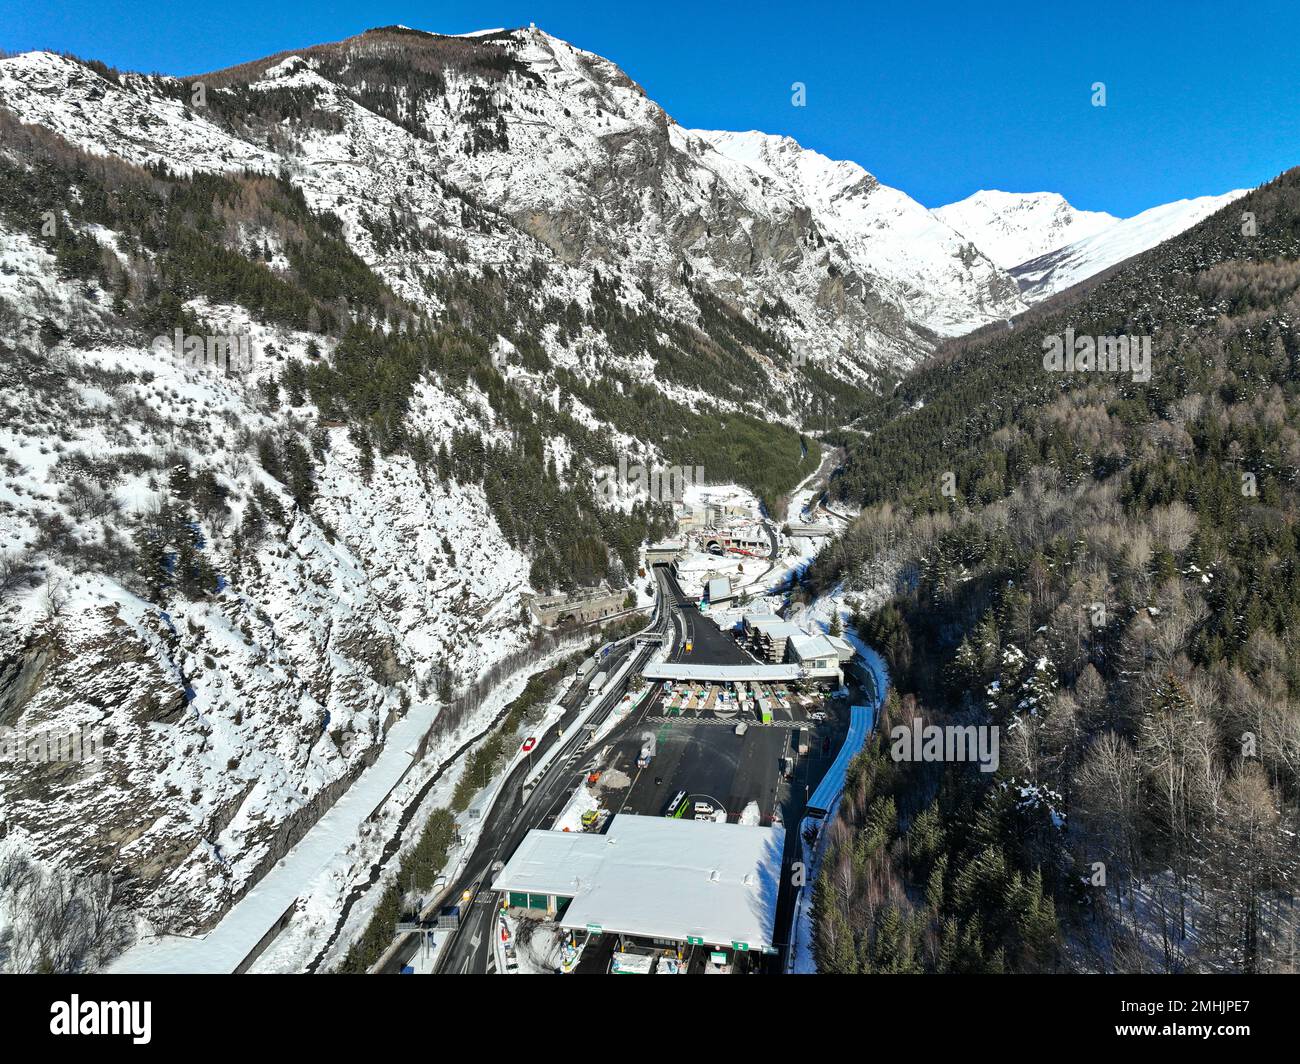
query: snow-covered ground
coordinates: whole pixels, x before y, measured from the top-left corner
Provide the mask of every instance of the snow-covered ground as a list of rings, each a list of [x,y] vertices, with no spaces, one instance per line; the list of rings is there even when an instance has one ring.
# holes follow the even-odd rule
[[[1247,193],[1247,188],[1221,194],[1181,200],[1153,207],[1132,217],[1120,220],[1094,233],[1021,264],[1011,271],[1022,287],[1026,301],[1033,303],[1048,297],[1179,234]]]
[[[413,750],[436,717],[435,706],[426,706],[395,725],[380,757],[290,852],[208,934],[198,939],[170,936],[141,940],[110,967],[111,972],[232,972],[245,959],[275,922],[298,900],[301,910],[271,956],[260,958],[255,970],[278,971],[291,960],[302,961],[301,946],[321,946],[316,937],[337,918],[341,896],[352,871],[369,863],[386,838],[381,831],[365,830],[382,802],[394,818],[401,812],[403,792],[417,791],[422,782],[418,774],[404,781],[405,788],[393,789],[411,767]],[[502,682],[459,729],[439,739],[422,763],[429,772],[441,764],[470,737],[488,727],[493,718],[521,693],[530,675],[564,656],[571,649],[567,644],[528,670],[521,670]],[[495,775],[491,785],[477,795],[471,809],[482,809],[495,795],[497,787],[522,754],[516,753]],[[449,799],[459,777],[459,770],[441,779],[432,800]],[[464,853],[474,845],[475,818],[467,811],[463,817]],[[355,906],[353,919],[368,918],[365,906]],[[370,893],[376,903],[383,890],[372,887]],[[418,836],[418,828],[410,832],[410,841]]]
[[[378,759],[313,827],[306,837],[224,916],[212,932],[200,938],[165,937],[142,940],[116,960],[107,970],[121,974],[160,973],[231,973],[249,955],[264,935],[310,883],[323,872],[340,848],[355,837],[358,829],[408,769],[416,745],[437,715],[434,706],[423,706],[395,725]]]
[[[585,784],[580,784],[574,791],[566,804],[551,826],[550,830],[576,832],[583,831],[582,820],[583,815],[600,809],[600,802],[592,789]]]

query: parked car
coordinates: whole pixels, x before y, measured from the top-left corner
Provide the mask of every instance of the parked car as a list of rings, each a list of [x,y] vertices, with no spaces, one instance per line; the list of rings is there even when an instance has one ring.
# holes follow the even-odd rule
[[[534,749],[537,741],[535,737],[528,737],[523,743],[521,747],[521,753],[527,753]]]

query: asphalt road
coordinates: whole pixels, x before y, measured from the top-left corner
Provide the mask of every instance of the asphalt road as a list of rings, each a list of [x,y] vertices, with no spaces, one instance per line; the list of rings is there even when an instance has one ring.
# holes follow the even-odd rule
[[[685,663],[723,665],[754,664],[754,660],[739,647],[730,635],[701,615],[695,601],[683,593],[675,577],[665,568],[657,568],[656,573],[660,575],[661,585],[667,588],[679,635],[675,649],[668,660]],[[685,647],[688,641],[693,644],[693,650],[687,654]]]
[[[625,740],[611,763],[633,779],[625,794],[617,799],[612,811],[661,816],[678,790],[685,790],[696,800],[708,797],[715,808],[722,807],[733,822],[750,801],[758,801],[762,820],[770,818],[779,800],[779,762],[790,734],[790,728],[752,726],[743,737],[736,736],[732,724],[701,723],[688,715],[661,723],[646,722]],[[649,766],[640,771],[634,766],[644,731],[656,735],[656,754]]]
[[[461,923],[439,958],[438,972],[450,974],[482,974],[494,970],[497,898],[490,888],[498,864],[513,854],[529,830],[544,826],[556,815],[585,775],[589,731],[583,730],[568,741],[527,798],[522,786],[533,770],[528,761],[513,770],[490,809],[465,871],[446,893],[444,903],[452,903],[468,891],[471,899],[461,905]],[[653,776],[699,779],[692,792],[707,793],[706,786],[720,791],[713,795],[734,817],[747,800],[758,799],[765,821],[779,803],[785,806],[786,822],[797,825],[789,805],[802,806],[802,787],[782,787],[775,770],[789,731],[784,728],[753,727],[739,744],[730,726],[680,727],[662,747],[651,768],[637,774],[629,792],[630,807],[651,811],[664,785],[655,786]],[[669,660],[714,664],[750,664],[754,660],[701,613],[666,567],[654,568],[660,598],[653,625],[670,640]],[[589,722],[599,726],[622,698],[631,677],[639,674],[656,647],[629,640],[610,652],[607,669],[612,676],[630,655],[634,660],[624,679],[604,692]],[[657,714],[662,695],[655,691],[640,711],[604,741],[636,744],[646,717]],[[570,727],[585,700],[584,684],[568,695],[559,729]],[[397,972],[418,952],[419,940],[412,934],[384,971]],[[558,740],[555,726],[540,738],[533,758],[539,758]],[[683,650],[688,639],[694,645],[690,655]],[[769,528],[775,554],[776,538]]]
[[[512,773],[489,812],[471,859],[450,894],[451,899],[460,898],[465,890],[471,891],[471,902],[462,905],[460,925],[439,959],[439,973],[487,973],[495,963],[492,936],[498,933],[495,920],[498,900],[490,888],[497,861],[506,861],[531,829],[542,826],[557,813],[580,781],[590,732],[584,729],[567,742],[527,798],[523,798],[523,783],[532,772],[526,763]],[[588,723],[599,726],[622,698],[630,678],[641,671],[656,647],[652,644],[639,644],[630,639],[610,653],[608,671],[612,676],[630,654],[634,660],[623,680],[604,691]],[[413,935],[389,969],[396,971],[413,957],[419,945]],[[658,610],[655,619],[655,628],[671,633],[671,611]],[[582,701],[577,699],[558,728],[567,728],[576,716]],[[664,593],[664,570],[658,568],[661,604],[672,602]],[[549,729],[547,740],[556,743],[556,729]],[[540,740],[535,757],[544,749]]]

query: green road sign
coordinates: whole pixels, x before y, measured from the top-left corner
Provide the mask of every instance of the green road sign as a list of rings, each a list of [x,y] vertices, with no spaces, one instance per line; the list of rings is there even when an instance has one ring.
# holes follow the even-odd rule
[[[738,951],[743,952],[748,951],[749,947],[748,943],[732,941],[732,947]]]
[[[696,946],[703,946],[704,942],[703,938],[698,936],[687,936],[686,941],[689,945]]]
[[[603,933],[603,929],[602,925],[589,923],[586,928],[590,934],[599,934]]]

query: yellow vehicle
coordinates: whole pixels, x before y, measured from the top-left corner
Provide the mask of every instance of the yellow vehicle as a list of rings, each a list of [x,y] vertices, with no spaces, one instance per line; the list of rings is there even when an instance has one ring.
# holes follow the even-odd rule
[[[693,649],[693,640],[687,640],[685,647],[685,653],[691,653]]]

